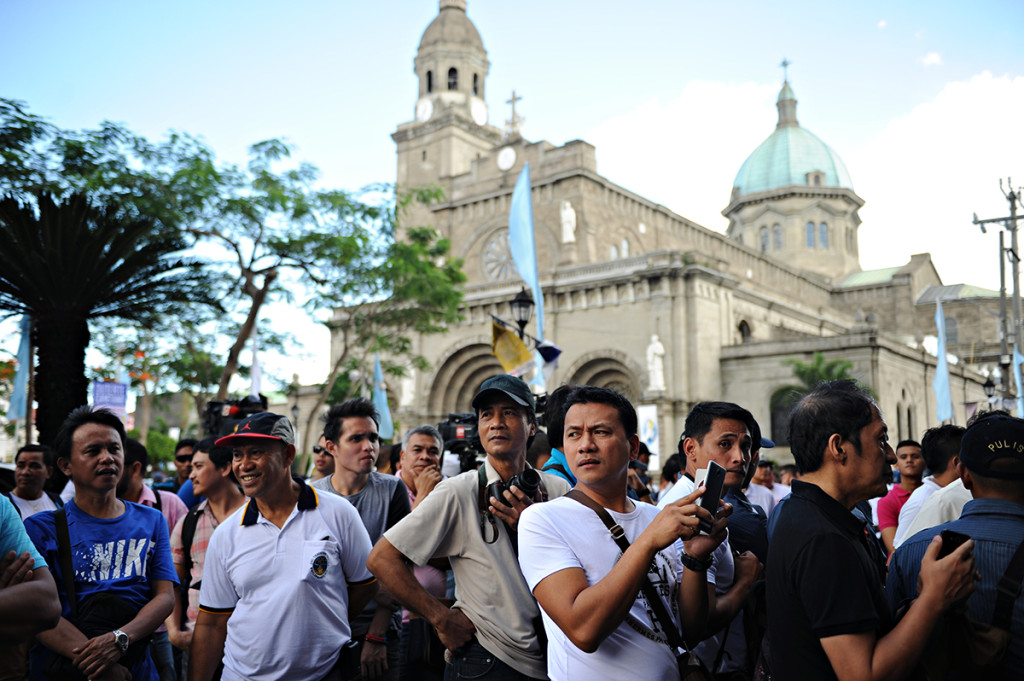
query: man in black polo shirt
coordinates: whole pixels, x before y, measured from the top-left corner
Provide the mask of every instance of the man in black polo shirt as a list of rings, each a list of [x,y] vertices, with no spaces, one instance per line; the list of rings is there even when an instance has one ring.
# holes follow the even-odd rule
[[[851,380],[822,383],[798,403],[791,416],[789,443],[802,479],[793,482],[791,497],[780,511],[769,549],[767,568],[768,662],[776,679],[899,679],[911,674],[940,613],[973,591],[975,569],[970,540],[943,560],[937,560],[941,542],[936,538],[925,553],[921,565],[921,588],[918,598],[896,627],[883,589],[885,567],[869,548],[863,525],[849,512],[858,501],[876,496],[885,484],[885,469],[896,461],[879,409],[871,397]]]

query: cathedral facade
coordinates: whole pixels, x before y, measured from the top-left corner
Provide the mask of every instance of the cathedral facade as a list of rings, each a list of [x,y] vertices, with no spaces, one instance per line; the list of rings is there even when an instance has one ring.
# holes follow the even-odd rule
[[[875,391],[894,437],[918,437],[936,422],[933,388],[936,358],[921,348],[922,337],[935,334],[935,300],[942,298],[948,314],[979,315],[976,324],[960,324],[959,338],[981,353],[951,368],[955,422],[965,423],[968,402],[982,402],[986,368],[998,337],[993,320],[973,308],[992,306],[991,292],[971,287],[944,287],[927,253],[888,270],[861,271],[858,252],[858,209],[864,204],[838,154],[798,123],[796,95],[787,81],[780,90],[777,127],[740,168],[723,214],[730,220],[726,235],[709,229],[604,178],[598,171],[598,149],[579,139],[560,146],[521,138],[514,118],[504,130],[490,125],[485,96],[489,62],[482,38],[467,14],[466,0],[440,0],[438,15],[424,31],[413,65],[418,84],[413,120],[400,124],[395,133],[398,190],[435,183],[444,189],[445,200],[429,207],[418,206],[406,219],[410,225],[429,225],[449,239],[466,275],[463,320],[446,334],[418,337],[415,349],[431,362],[431,369],[389,387],[396,418],[404,427],[444,420],[450,412],[470,411],[470,398],[484,379],[503,370],[491,351],[491,315],[511,320],[509,303],[522,286],[508,249],[508,217],[513,188],[526,162],[530,164],[538,264],[544,299],[545,337],[564,350],[548,390],[562,383],[591,384],[618,389],[636,404],[657,406],[657,447],[662,454],[674,452],[687,412],[699,400],[730,400],[751,409],[767,436],[785,442],[785,415],[771,414],[770,394],[795,380],[787,359],[809,361],[816,352],[853,362],[853,374]]]

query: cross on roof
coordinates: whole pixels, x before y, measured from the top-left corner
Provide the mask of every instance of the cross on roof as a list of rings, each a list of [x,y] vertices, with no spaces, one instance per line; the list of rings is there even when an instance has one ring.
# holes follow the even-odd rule
[[[516,103],[524,99],[516,94],[515,89],[513,89],[511,98],[505,102],[511,105],[511,118],[506,121],[506,127],[505,134],[506,138],[512,138],[520,136],[519,126],[526,120],[516,114]]]
[[[780,65],[784,70],[784,81],[788,82],[788,66],[792,64],[788,59],[784,58]]]

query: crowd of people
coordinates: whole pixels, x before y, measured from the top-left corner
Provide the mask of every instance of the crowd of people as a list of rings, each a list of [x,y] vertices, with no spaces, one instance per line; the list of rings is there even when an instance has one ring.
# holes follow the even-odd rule
[[[81,407],[70,414],[50,447],[29,444],[16,455],[16,486],[0,506],[0,678],[174,681],[248,680],[619,679],[634,674],[646,679],[1012,679],[1024,673],[1024,421],[999,410],[977,414],[966,428],[945,424],[891,447],[883,415],[871,395],[852,381],[823,382],[795,405],[788,438],[795,464],[778,468],[762,452],[773,447],[748,409],[725,401],[694,404],[657,486],[649,474],[650,453],[640,440],[636,410],[626,397],[608,388],[563,385],[550,394],[541,423],[533,393],[520,378],[499,374],[484,381],[472,400],[483,459],[478,466],[446,478],[441,471],[446,442],[431,424],[409,428],[394,449],[381,448],[376,408],[361,397],[334,406],[325,414],[310,478],[294,475],[295,435],[288,417],[264,411],[249,415],[223,436],[181,441],[175,451],[176,476],[155,489],[145,484],[149,455],[110,411]],[[74,483],[66,500],[43,489],[56,466]]]

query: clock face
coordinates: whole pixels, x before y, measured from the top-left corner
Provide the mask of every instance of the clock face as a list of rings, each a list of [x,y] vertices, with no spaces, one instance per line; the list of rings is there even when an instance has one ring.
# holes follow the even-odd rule
[[[416,117],[419,122],[426,122],[431,118],[433,111],[433,105],[431,100],[427,99],[421,99],[418,103],[416,109]]]
[[[517,156],[515,150],[511,147],[506,147],[500,151],[497,160],[498,167],[503,171],[507,171],[515,165]]]
[[[482,100],[474,98],[471,105],[471,114],[474,121],[477,125],[485,125],[487,121],[487,108],[485,104]]]

